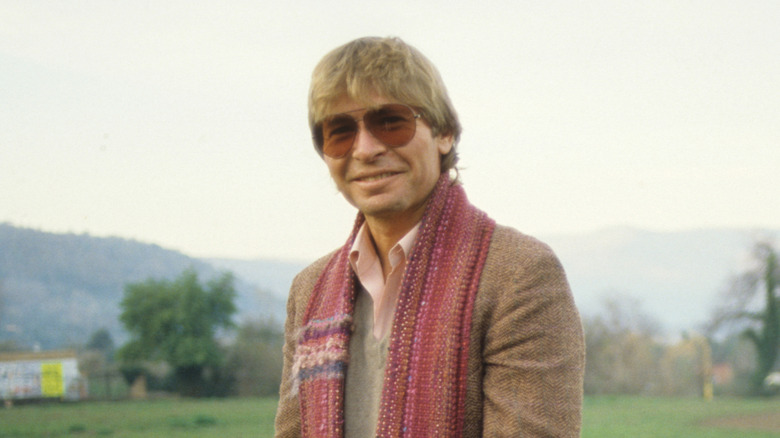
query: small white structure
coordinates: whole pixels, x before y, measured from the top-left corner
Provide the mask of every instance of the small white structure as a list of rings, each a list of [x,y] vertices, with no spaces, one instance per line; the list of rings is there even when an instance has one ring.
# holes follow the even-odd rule
[[[85,397],[83,380],[78,370],[76,352],[68,351],[53,351],[49,352],[11,353],[0,354],[0,399],[8,401],[24,399],[57,398],[71,400],[77,400]]]
[[[780,389],[780,371],[776,371],[778,372],[773,372],[768,375],[767,376],[764,381],[764,383],[767,387],[775,389]]]

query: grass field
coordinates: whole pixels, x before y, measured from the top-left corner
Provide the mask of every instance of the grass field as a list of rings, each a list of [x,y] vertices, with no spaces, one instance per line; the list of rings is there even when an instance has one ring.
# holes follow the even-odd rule
[[[273,433],[273,422],[276,406],[276,399],[235,399],[173,400],[168,399],[148,401],[93,402],[17,406],[12,408],[0,409],[0,438],[50,437],[86,437],[99,436],[128,438],[133,437],[179,437],[220,438],[245,437],[271,437]]]
[[[0,410],[0,438],[48,437],[199,437],[204,438],[271,437],[273,433],[273,419],[276,403],[275,399],[211,399],[207,400],[158,400],[142,402],[92,402],[17,406]],[[640,438],[649,437],[724,438],[728,437],[751,438],[778,437],[780,433],[780,399],[747,400],[737,399],[718,399],[708,403],[694,399],[614,397],[588,397],[583,412],[583,438],[624,437]],[[779,427],[773,430],[754,430],[760,427],[766,428]]]
[[[675,398],[609,397],[587,397],[583,409],[583,438],[610,437],[650,438],[665,437],[706,438],[759,438],[780,437],[780,399],[752,399],[718,398],[710,402],[697,399]]]

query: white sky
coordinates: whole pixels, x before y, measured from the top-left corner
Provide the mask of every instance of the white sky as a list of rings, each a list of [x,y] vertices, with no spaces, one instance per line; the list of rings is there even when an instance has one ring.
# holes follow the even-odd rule
[[[329,49],[365,35],[399,36],[425,53],[440,69],[465,129],[460,146],[462,177],[471,201],[502,223],[536,235],[584,232],[621,224],[657,230],[731,226],[780,228],[780,1],[548,1],[542,2],[362,1],[214,2],[182,1],[62,1],[0,0],[0,221],[50,231],[114,235],[158,244],[196,256],[273,257],[310,260],[343,243],[355,213],[336,191],[310,142],[306,121],[306,97],[311,69]]]

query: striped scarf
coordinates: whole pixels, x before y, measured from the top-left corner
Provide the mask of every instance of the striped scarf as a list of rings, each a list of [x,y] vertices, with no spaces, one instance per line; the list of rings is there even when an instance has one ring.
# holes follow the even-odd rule
[[[445,173],[438,181],[431,195],[406,268],[393,323],[382,391],[377,437],[461,436],[465,403],[467,363],[473,305],[495,222],[469,203],[461,186],[452,182]],[[344,422],[344,386],[356,291],[356,278],[348,263],[348,254],[364,218],[360,213],[347,243],[332,257],[315,285],[298,336],[293,365],[294,389],[299,395],[303,437],[342,437]]]

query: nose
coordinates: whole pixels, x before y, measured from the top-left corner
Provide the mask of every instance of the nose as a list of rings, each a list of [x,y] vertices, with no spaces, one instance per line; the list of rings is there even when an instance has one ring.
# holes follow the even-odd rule
[[[364,123],[361,120],[358,124],[359,128],[352,147],[352,158],[362,161],[371,161],[386,151],[387,147],[377,139],[369,132]]]

